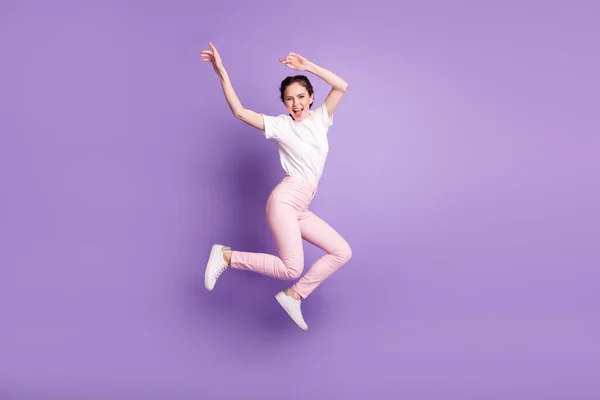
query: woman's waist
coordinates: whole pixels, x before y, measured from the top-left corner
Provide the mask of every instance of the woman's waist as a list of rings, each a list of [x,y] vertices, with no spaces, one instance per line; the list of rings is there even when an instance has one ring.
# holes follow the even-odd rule
[[[315,197],[318,188],[312,183],[306,179],[294,176],[286,176],[275,188],[273,191],[276,196],[288,196],[293,198],[297,201],[308,204]]]

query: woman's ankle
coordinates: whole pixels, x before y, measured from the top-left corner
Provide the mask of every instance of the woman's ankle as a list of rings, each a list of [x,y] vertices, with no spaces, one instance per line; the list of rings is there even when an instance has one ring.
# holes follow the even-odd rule
[[[231,264],[232,250],[228,248],[225,248],[223,251],[223,257],[228,266],[232,265]]]
[[[290,288],[289,287],[286,291],[287,295],[295,299],[296,300],[302,300],[302,298],[294,289]]]

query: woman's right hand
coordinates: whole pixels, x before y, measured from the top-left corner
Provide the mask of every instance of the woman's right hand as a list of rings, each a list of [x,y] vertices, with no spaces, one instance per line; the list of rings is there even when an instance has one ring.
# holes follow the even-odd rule
[[[208,43],[211,49],[212,50],[205,50],[201,51],[201,57],[204,62],[209,62],[211,63],[216,74],[221,78],[223,78],[225,71],[221,58],[218,52],[212,43],[209,41]]]

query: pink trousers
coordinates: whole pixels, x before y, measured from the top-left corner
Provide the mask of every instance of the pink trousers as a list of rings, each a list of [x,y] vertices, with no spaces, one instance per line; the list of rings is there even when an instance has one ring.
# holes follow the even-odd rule
[[[266,203],[266,217],[268,225],[274,237],[279,257],[269,254],[232,251],[230,264],[232,268],[251,271],[282,280],[293,280],[300,278],[292,287],[302,298],[306,298],[327,278],[349,261],[352,255],[350,246],[343,237],[324,221],[307,209],[316,192],[316,188],[308,182],[298,178],[286,176],[272,191]],[[307,272],[301,277],[304,267],[303,239],[312,244],[324,250],[326,254],[315,262]]]

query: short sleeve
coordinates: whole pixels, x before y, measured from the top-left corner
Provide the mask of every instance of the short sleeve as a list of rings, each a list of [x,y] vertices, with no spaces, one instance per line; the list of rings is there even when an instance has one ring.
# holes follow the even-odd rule
[[[285,122],[281,116],[273,116],[262,114],[260,115],[263,117],[264,125],[264,134],[266,139],[272,139],[270,138],[276,139],[281,137],[282,131],[282,127],[284,126]]]
[[[317,119],[322,125],[325,129],[329,128],[333,123],[333,115],[329,117],[325,102],[324,104],[323,102],[315,111],[315,116],[316,114]]]

